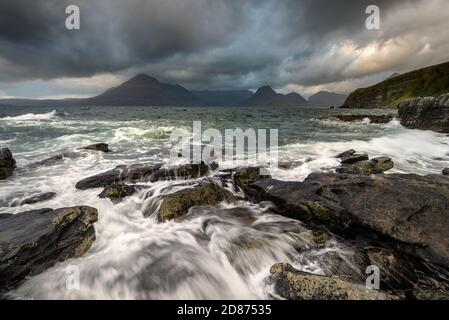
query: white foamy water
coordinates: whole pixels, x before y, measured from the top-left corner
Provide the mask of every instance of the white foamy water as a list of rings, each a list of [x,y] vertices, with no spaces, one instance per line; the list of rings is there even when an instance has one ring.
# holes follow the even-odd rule
[[[327,114],[328,110],[275,110],[216,108],[191,108],[186,111],[179,108],[92,108],[88,111],[73,108],[61,111],[24,110],[22,115],[14,113],[1,118],[0,147],[10,147],[19,167],[96,142],[108,142],[113,152],[107,154],[83,151],[76,156],[54,165],[20,173],[0,183],[0,198],[7,202],[0,205],[0,212],[16,213],[45,207],[56,208],[85,205],[98,208],[99,219],[95,226],[97,239],[85,256],[60,263],[40,274],[29,279],[11,293],[9,297],[31,299],[261,299],[271,298],[271,289],[267,279],[270,267],[276,262],[289,262],[299,269],[321,274],[325,273],[319,261],[309,258],[330,251],[338,252],[343,257],[352,255],[351,247],[337,238],[332,238],[324,248],[318,248],[312,243],[310,230],[300,222],[274,214],[269,203],[253,204],[243,201],[231,205],[223,203],[218,206],[194,208],[182,220],[163,223],[157,222],[156,214],[163,195],[185,187],[194,181],[175,181],[144,184],[147,188],[119,203],[97,197],[102,189],[76,190],[75,185],[79,180],[123,164],[142,163],[165,163],[169,161],[170,135],[175,128],[190,131],[193,120],[202,120],[205,127],[228,128],[240,127],[279,128],[280,137],[279,156],[280,167],[272,170],[273,177],[281,180],[302,181],[313,171],[333,171],[338,162],[334,155],[351,148],[376,156],[390,156],[396,164],[393,172],[406,172],[422,174],[441,172],[442,168],[449,167],[449,136],[432,132],[405,129],[395,120],[385,125],[371,124],[365,121],[354,124],[314,120],[316,113]],[[35,192],[57,192],[57,198],[37,204],[10,208],[9,204]],[[67,266],[77,266],[80,271],[80,290],[67,290]],[[221,168],[230,167],[229,163],[221,163]]]

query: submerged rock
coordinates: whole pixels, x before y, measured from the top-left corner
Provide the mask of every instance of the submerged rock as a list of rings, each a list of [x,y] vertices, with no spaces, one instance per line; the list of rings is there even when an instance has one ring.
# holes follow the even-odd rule
[[[9,177],[13,174],[13,172],[16,167],[16,162],[12,155],[11,151],[7,148],[2,148],[4,149],[0,149],[0,180],[3,180]]]
[[[382,173],[394,167],[394,164],[391,158],[387,157],[380,157],[374,158],[370,160],[357,161],[357,160],[368,156],[364,154],[359,156],[355,155],[350,156],[348,159],[349,162],[346,162],[335,170],[339,173],[348,174],[361,174],[365,175],[378,174]]]
[[[68,159],[80,157],[84,154],[77,151],[70,151],[64,153],[53,156],[37,162],[32,163],[20,169],[23,170],[27,170],[34,169],[40,167],[47,166],[51,166]],[[96,144],[93,144],[79,149],[84,150],[91,150],[104,152],[106,153],[111,151],[108,144],[104,143],[100,143]]]
[[[110,148],[109,150],[109,145],[105,143],[99,143],[95,144],[92,144],[85,147],[80,148],[84,150],[89,150],[100,151],[106,153],[111,152]]]
[[[449,93],[436,97],[423,97],[407,100],[400,103],[398,112],[401,124],[408,128],[414,129],[431,130],[443,133],[449,133]]]
[[[12,202],[11,207],[33,204],[45,201],[50,200],[57,196],[58,195],[54,192],[48,192],[44,193],[41,193],[32,195],[25,198],[21,200]]]
[[[186,214],[190,207],[208,205],[215,205],[223,201],[227,201],[231,202],[235,200],[233,194],[217,184],[213,182],[206,182],[192,188],[189,188],[178,191],[165,197],[160,207],[158,214],[158,220],[163,221],[172,220]]]
[[[115,200],[119,200],[125,197],[133,195],[137,190],[137,187],[132,185],[128,185],[120,183],[116,184],[113,184],[105,188],[98,196],[101,198],[107,198]]]
[[[97,221],[98,215],[96,209],[89,207],[78,207],[64,208],[55,210],[49,209],[36,210],[7,216],[0,220],[0,291],[7,290],[16,285],[26,277],[38,274],[56,263],[72,258],[80,257],[88,251],[95,239],[95,230],[93,224]]]
[[[335,276],[330,277],[317,275],[299,271],[293,268],[290,264],[284,263],[279,263],[272,266],[270,270],[271,276],[271,280],[274,285],[274,289],[276,293],[284,298],[291,300],[395,300],[399,298],[393,295],[377,290],[372,290],[363,285],[350,282]]]
[[[347,122],[362,121],[366,119],[369,119],[370,123],[380,124],[385,123],[387,123],[394,119],[392,115],[335,115],[332,117],[334,117],[341,121]]]
[[[408,174],[370,175],[372,176],[328,173],[313,173],[307,177],[304,182],[287,182],[270,179],[257,182],[250,186],[258,193],[258,200],[271,200],[277,205],[279,213],[287,216],[305,221],[313,221],[325,224],[338,231],[348,231],[353,228],[367,230],[374,235],[380,234],[396,241],[397,245],[404,246],[413,255],[444,266],[449,267],[449,239],[446,234],[449,229],[449,179],[441,175],[434,175],[424,176]]]
[[[114,169],[83,179],[76,184],[77,189],[85,190],[91,188],[107,187],[112,184],[126,182],[134,183],[141,182],[154,182],[162,180],[171,180],[180,179],[185,180],[197,178],[205,175],[212,169],[216,168],[216,164],[208,165],[203,163],[199,164],[187,164],[174,167],[164,168],[162,164],[151,165],[145,164],[136,164],[128,166],[118,166]]]

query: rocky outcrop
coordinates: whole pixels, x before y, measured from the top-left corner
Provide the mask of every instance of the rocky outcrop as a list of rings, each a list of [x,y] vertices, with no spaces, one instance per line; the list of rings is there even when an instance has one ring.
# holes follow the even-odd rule
[[[50,209],[44,209],[25,212],[13,215],[8,215],[0,220],[0,291],[4,291],[16,285],[26,277],[38,274],[56,263],[72,258],[80,257],[88,251],[95,239],[95,230],[93,225],[97,220],[97,210],[90,207],[73,207],[54,210]]]
[[[335,170],[339,173],[350,174],[361,174],[365,175],[378,174],[382,173],[393,168],[394,164],[391,158],[387,157],[379,157],[369,160],[357,161],[360,159],[367,157],[367,155],[363,154],[359,155],[355,154],[354,155],[347,157],[345,163],[342,158],[342,165]]]
[[[201,182],[198,186],[181,190],[167,196],[163,200],[158,213],[158,221],[166,221],[175,219],[186,214],[191,207],[209,205],[215,205],[223,201],[231,202],[235,199],[231,192],[228,191],[214,182]]]
[[[369,289],[364,285],[354,283],[335,276],[330,277],[317,275],[299,271],[295,269],[290,265],[286,263],[279,263],[272,266],[270,270],[271,276],[271,280],[273,284],[275,293],[286,299],[293,300],[395,300],[399,298],[380,290]]]
[[[436,97],[442,94],[449,92],[449,62],[436,65],[402,74],[386,80],[370,87],[357,89],[349,95],[343,105],[344,108],[395,108],[404,100],[408,98],[428,96]]]
[[[304,182],[287,182],[270,179],[257,182],[250,186],[258,195],[258,200],[271,200],[276,204],[281,214],[304,221],[313,221],[326,224],[337,232],[364,229],[374,234],[379,234],[395,241],[399,245],[403,246],[413,255],[444,266],[449,267],[449,239],[446,235],[449,228],[449,179],[442,175],[435,175],[423,176],[408,174],[370,175],[372,176],[326,173],[315,173],[308,176]]]
[[[442,174],[445,175],[449,175],[449,168],[445,168],[444,170],[443,168]]]
[[[424,97],[407,100],[400,103],[398,112],[401,124],[408,128],[414,129],[431,130],[443,133],[449,133],[449,92],[448,94],[444,94],[438,97]]]
[[[76,184],[76,188],[83,190],[93,188],[106,187],[112,184],[121,183],[154,182],[162,180],[185,180],[192,179],[204,176],[211,170],[216,169],[216,164],[207,165],[203,163],[199,164],[189,164],[166,168],[161,164],[154,165],[140,164],[136,164],[128,166],[122,165],[106,172],[83,179]]]
[[[391,115],[334,115],[332,117],[344,122],[348,122],[361,121],[367,119],[371,122],[370,123],[378,124],[389,123],[392,119],[393,121],[393,116]]]
[[[0,149],[0,180],[3,180],[9,177],[13,174],[13,172],[16,167],[16,162],[12,155],[11,151],[6,148],[2,148],[4,149]]]
[[[118,184],[113,184],[106,187],[98,196],[101,198],[108,198],[112,200],[121,200],[121,199],[132,195],[137,191],[138,187],[133,185],[128,185],[120,183],[116,183]]]

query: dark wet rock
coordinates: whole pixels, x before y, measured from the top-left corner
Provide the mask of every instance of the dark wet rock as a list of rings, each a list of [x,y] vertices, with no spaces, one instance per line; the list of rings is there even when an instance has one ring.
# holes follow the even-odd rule
[[[399,298],[383,291],[368,289],[365,285],[357,284],[335,276],[330,277],[311,274],[297,270],[287,263],[279,263],[274,265],[270,269],[272,283],[273,281],[275,293],[286,299],[293,300],[395,300]]]
[[[244,190],[248,188],[246,187],[250,184],[264,179],[271,178],[271,176],[270,175],[262,174],[261,170],[265,170],[263,168],[259,167],[248,167],[246,168],[241,168],[236,170],[234,174],[234,180],[235,184]]]
[[[335,170],[339,173],[348,174],[361,174],[365,175],[378,174],[382,173],[394,167],[394,164],[391,158],[387,157],[379,157],[369,160],[365,160],[352,163],[350,162],[342,165]],[[352,161],[358,159],[356,157],[347,161]],[[363,155],[363,157],[367,157],[367,155]]]
[[[370,264],[379,267],[380,273],[380,289],[389,291],[394,290],[409,290],[413,289],[417,281],[417,277],[414,266],[411,263],[406,256],[388,249],[371,247],[373,248],[365,248],[364,251],[369,258]]]
[[[411,294],[411,298],[419,300],[449,300],[449,269],[444,269],[438,266],[430,264],[423,264],[417,271],[418,276],[418,280]]]
[[[442,174],[445,175],[449,175],[449,168],[445,168],[444,170],[443,168]]]
[[[149,176],[147,181],[152,182],[167,180],[187,180],[201,177],[207,175],[210,171],[218,168],[218,164],[214,163],[208,165],[204,163],[198,164],[188,164],[165,168],[161,168],[153,173]]]
[[[53,156],[40,161],[35,162],[28,165],[22,168],[19,169],[23,170],[27,170],[34,169],[39,167],[43,167],[55,165],[67,159],[72,159],[81,156],[81,154],[77,152],[66,152],[66,153]]]
[[[339,276],[356,283],[364,284],[367,276],[365,272],[367,268],[370,264],[368,256],[363,251],[356,249],[352,250],[348,249],[344,252],[330,249],[331,250],[311,251],[307,251],[301,254],[298,262],[301,264],[308,264],[312,263],[320,267],[320,268],[326,276]]]
[[[350,175],[330,173],[313,173],[307,177],[304,182],[287,182],[270,179],[257,182],[250,186],[258,195],[258,200],[269,200],[274,202],[281,214],[304,221],[313,221],[327,225],[338,231],[347,231],[357,229],[369,230],[373,235],[379,234],[393,240],[399,245],[406,246],[410,254],[441,265],[449,267],[449,239],[446,234],[449,229],[449,179],[441,175],[434,175],[424,176],[408,174],[370,175]]]
[[[272,179],[267,179],[256,182],[250,185],[251,191],[249,194],[254,200],[268,200],[275,203],[282,214],[290,218],[297,219],[307,222],[314,221],[326,224],[335,229],[342,230],[348,229],[351,223],[351,217],[349,213],[345,212],[344,208],[337,203],[327,199],[320,194],[320,186],[301,182],[283,181]]]
[[[128,185],[120,183],[116,183],[118,184],[114,184],[110,185],[103,190],[98,196],[101,198],[108,198],[114,200],[119,200],[126,197],[133,195],[138,189],[138,187],[133,185]]]
[[[2,148],[4,149],[0,149],[0,180],[3,180],[11,176],[16,167],[16,162],[10,150],[6,148]]]
[[[341,163],[344,164],[354,164],[354,163],[366,160],[370,159],[369,158],[368,154],[364,153],[355,153],[351,155],[346,155],[341,157]]]
[[[206,182],[194,187],[181,190],[166,196],[163,200],[158,213],[158,220],[161,221],[173,220],[186,214],[191,207],[209,205],[215,205],[223,201],[234,202],[234,197],[231,192],[228,191],[214,182]]]
[[[97,210],[93,208],[83,206],[81,207],[64,208],[55,210],[49,209],[43,209],[20,213],[0,219],[0,291],[6,290],[16,285],[26,277],[37,274],[47,269],[56,263],[72,258],[80,257],[88,251],[95,239],[95,230],[93,224],[98,219]]]
[[[13,214],[7,213],[0,213],[0,220],[3,219],[5,219],[9,217],[13,216]]]
[[[389,122],[393,119],[393,115],[334,115],[335,118],[341,121],[346,122],[362,121],[365,119],[369,119],[370,123],[380,124]]]
[[[106,172],[83,179],[76,184],[76,188],[83,190],[93,188],[106,187],[112,184],[126,182],[126,183],[149,182],[154,182],[164,180],[185,180],[197,178],[204,176],[209,173],[209,171],[216,168],[216,164],[207,165],[203,163],[199,164],[189,164],[172,167],[164,168],[162,164],[151,165],[145,164],[136,164],[128,166],[122,165]]]
[[[50,200],[57,196],[58,195],[54,192],[48,192],[44,193],[40,193],[25,197],[24,199],[18,201],[14,201],[9,205],[12,207],[20,206],[24,205],[28,205],[37,203]]]
[[[350,156],[356,153],[357,152],[353,149],[348,149],[350,150],[347,150],[337,155],[336,154],[336,158],[341,158],[345,157],[345,158]]]
[[[100,151],[106,153],[111,152],[110,148],[109,150],[109,145],[105,143],[98,143],[96,144],[92,144],[82,148],[81,149],[85,150],[89,150]]]
[[[110,185],[115,183],[126,182],[137,182],[145,180],[162,167],[162,164],[153,165],[153,164],[136,164],[128,166],[122,165],[108,171],[86,178],[80,181],[76,184],[76,188],[79,189],[84,190],[92,188],[106,187]]]
[[[414,129],[431,130],[443,133],[449,133],[449,94],[444,94],[438,97],[423,97],[407,100],[400,103],[398,112],[401,124],[408,128]]]

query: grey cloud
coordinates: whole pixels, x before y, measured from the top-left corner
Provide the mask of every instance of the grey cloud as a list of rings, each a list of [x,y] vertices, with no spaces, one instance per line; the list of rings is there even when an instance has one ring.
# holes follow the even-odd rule
[[[422,63],[424,59],[437,61],[445,49],[444,39],[433,37],[433,53],[422,58],[399,59],[384,57],[377,68],[371,69],[357,63],[357,57],[341,55],[329,56],[329,52],[349,39],[358,48],[362,48],[374,40],[383,43],[407,33],[409,29],[394,25],[388,17],[412,6],[422,6],[430,2],[421,0],[377,0],[373,2],[381,8],[382,21],[389,21],[387,27],[377,32],[369,32],[364,28],[365,8],[373,1],[357,0],[280,0],[132,0],[128,1],[112,0],[44,0],[40,1],[2,0],[0,4],[0,82],[12,82],[37,79],[49,80],[64,77],[86,77],[102,73],[117,73],[125,77],[138,72],[146,72],[165,81],[180,83],[190,88],[254,88],[265,83],[279,88],[290,84],[312,86],[362,79],[377,73],[384,73],[393,68],[402,69]],[[65,6],[76,3],[81,8],[81,31],[65,30]],[[421,19],[422,36],[436,24],[431,12]],[[412,37],[408,40],[416,43],[415,48],[420,48],[421,41]],[[400,20],[400,25],[406,25],[407,19]],[[440,0],[429,0],[435,3]]]

